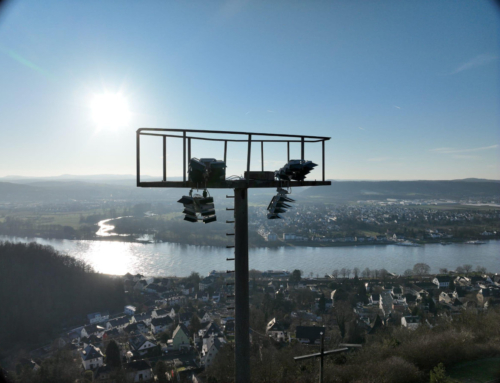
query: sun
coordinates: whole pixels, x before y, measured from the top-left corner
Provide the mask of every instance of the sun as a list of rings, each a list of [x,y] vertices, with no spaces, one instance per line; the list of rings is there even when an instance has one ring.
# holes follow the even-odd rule
[[[105,93],[103,94],[98,94],[93,97],[91,104],[92,118],[99,128],[117,128],[127,126],[130,120],[131,114],[128,108],[128,104],[126,99],[122,94]]]

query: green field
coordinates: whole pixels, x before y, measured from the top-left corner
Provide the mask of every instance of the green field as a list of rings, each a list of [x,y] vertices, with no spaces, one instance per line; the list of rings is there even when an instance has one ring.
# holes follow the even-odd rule
[[[491,382],[496,378],[500,376],[500,358],[488,358],[459,364],[450,369],[448,373],[451,378],[456,379],[461,382],[474,383],[482,383]]]

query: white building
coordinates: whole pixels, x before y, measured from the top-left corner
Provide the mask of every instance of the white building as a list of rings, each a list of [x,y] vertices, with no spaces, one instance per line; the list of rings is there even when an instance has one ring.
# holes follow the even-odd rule
[[[129,305],[130,306],[125,306],[124,311],[125,314],[128,315],[133,316],[135,314],[136,308],[136,307]]]
[[[103,359],[103,355],[100,349],[91,344],[89,344],[86,348],[82,350],[80,354],[82,359],[82,364],[85,370],[93,369],[101,366],[104,364]]]
[[[412,330],[418,328],[420,324],[420,318],[417,316],[406,316],[401,318],[401,324],[402,326]]]

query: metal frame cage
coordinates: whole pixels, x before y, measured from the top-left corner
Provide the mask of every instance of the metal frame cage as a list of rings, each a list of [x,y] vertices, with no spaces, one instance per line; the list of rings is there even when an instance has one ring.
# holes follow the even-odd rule
[[[227,165],[227,150],[229,142],[246,142],[248,146],[245,179],[228,179],[210,182],[206,186],[212,188],[268,188],[281,186],[284,181],[264,179],[252,179],[251,175],[259,172],[251,172],[250,166],[252,143],[261,143],[261,168],[260,172],[264,173],[264,143],[287,143],[287,157],[290,162],[290,143],[301,143],[301,159],[304,160],[306,144],[322,142],[322,180],[287,181],[288,186],[324,186],[331,185],[330,181],[325,181],[325,141],[330,141],[330,137],[300,135],[223,131],[201,130],[175,129],[141,128],[136,131],[137,186],[142,187],[183,188],[196,188],[196,184],[186,179],[189,162],[191,158],[191,140],[199,140],[224,142],[224,161]],[[141,136],[153,136],[162,137],[163,143],[163,179],[159,181],[141,181],[140,174],[140,142]],[[180,138],[183,142],[182,162],[183,166],[183,181],[167,181],[167,138]],[[247,136],[247,139],[216,138],[194,136],[195,133],[214,135],[234,135]]]

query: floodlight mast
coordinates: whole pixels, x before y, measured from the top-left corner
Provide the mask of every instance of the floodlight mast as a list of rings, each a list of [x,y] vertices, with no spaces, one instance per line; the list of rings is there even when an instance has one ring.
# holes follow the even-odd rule
[[[187,171],[187,164],[191,159],[191,140],[203,140],[224,142],[224,162],[226,162],[228,142],[247,142],[248,146],[245,178],[233,180],[214,180],[207,182],[206,187],[211,188],[229,188],[234,189],[235,258],[235,284],[235,383],[242,383],[250,382],[250,337],[249,314],[249,285],[248,234],[248,188],[279,188],[283,185],[283,181],[275,179],[274,172],[264,172],[264,143],[287,143],[287,161],[290,161],[290,143],[300,143],[302,160],[304,160],[305,146],[309,143],[322,143],[322,181],[291,180],[286,182],[288,186],[296,187],[305,186],[324,186],[331,185],[330,181],[325,181],[325,143],[330,137],[281,134],[199,130],[141,128],[136,131],[137,181],[137,187],[186,188],[198,188],[196,183],[186,179]],[[142,182],[140,178],[140,135],[163,137],[163,179],[159,181]],[[182,159],[183,181],[167,181],[167,137],[183,139],[183,152]],[[251,148],[254,142],[261,143],[261,172],[250,172]],[[244,135],[247,139],[212,138],[193,136],[194,133],[217,135]]]

